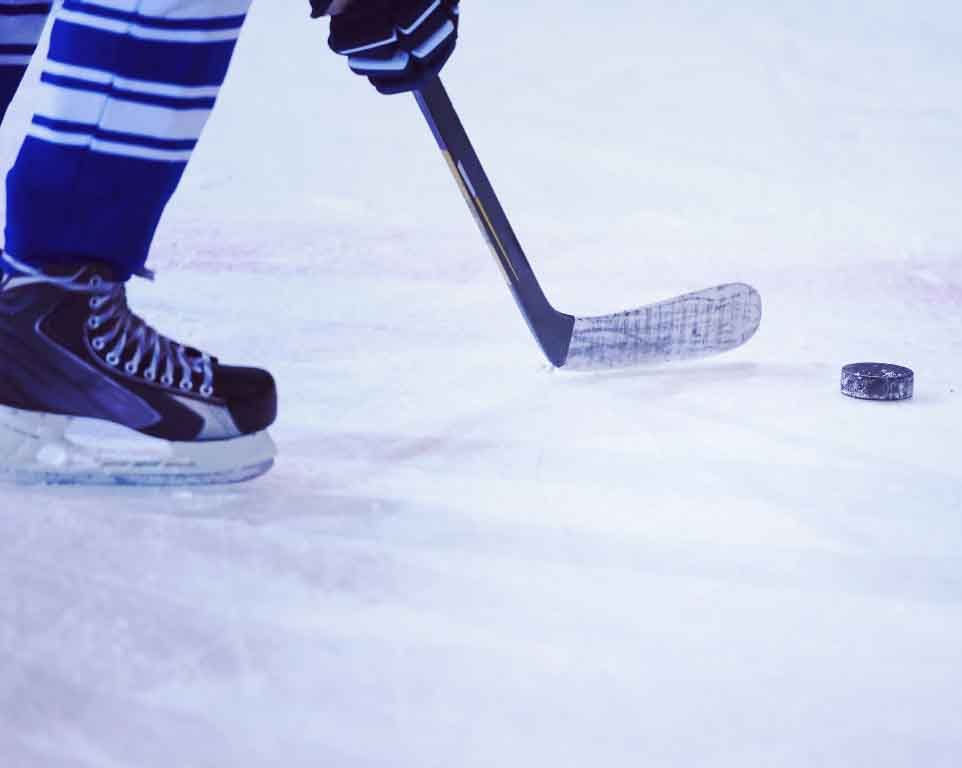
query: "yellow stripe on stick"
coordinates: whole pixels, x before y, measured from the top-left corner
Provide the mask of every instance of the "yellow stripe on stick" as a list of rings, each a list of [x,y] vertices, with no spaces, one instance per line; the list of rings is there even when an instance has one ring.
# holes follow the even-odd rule
[[[449,151],[445,150],[443,154],[452,172],[465,199],[471,208],[479,227],[485,236],[495,256],[497,262],[505,278],[509,283],[521,281],[509,258],[507,252],[496,231],[481,201],[469,188],[467,182],[464,178],[459,167]],[[512,282],[511,274],[515,278]]]

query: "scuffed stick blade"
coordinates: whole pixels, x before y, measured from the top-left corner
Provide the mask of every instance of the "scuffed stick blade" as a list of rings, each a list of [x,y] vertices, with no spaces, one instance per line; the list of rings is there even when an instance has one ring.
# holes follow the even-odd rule
[[[754,335],[760,324],[762,311],[760,294],[748,284],[733,283],[719,286],[619,314],[576,319],[570,347],[564,369],[588,371],[613,369],[712,356],[739,347]]]

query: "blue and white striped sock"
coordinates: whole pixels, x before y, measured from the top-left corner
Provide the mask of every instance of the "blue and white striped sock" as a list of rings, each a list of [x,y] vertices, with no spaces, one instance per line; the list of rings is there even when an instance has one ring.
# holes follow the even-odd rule
[[[66,0],[56,14],[48,58],[43,69],[35,114],[17,160],[7,179],[6,249],[18,260],[33,266],[95,260],[112,264],[123,279],[143,267],[151,240],[165,206],[176,187],[208,118],[225,75],[251,0]]]
[[[25,2],[25,0],[0,0],[0,120],[2,120],[17,90],[40,38],[51,7],[51,2]]]

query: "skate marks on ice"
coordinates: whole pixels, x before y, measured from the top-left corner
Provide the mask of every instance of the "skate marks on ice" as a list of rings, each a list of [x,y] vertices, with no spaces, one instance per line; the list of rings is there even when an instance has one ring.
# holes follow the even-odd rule
[[[342,756],[328,731],[313,723],[333,689],[311,672],[320,657],[336,667],[339,650],[371,645],[383,625],[410,626],[403,604],[412,584],[426,581],[417,562],[407,565],[392,553],[385,528],[401,509],[389,500],[292,493],[290,475],[234,489],[43,489],[0,487],[0,582],[4,583],[0,610],[0,754],[35,753],[38,765],[134,765],[269,765],[316,765],[317,756],[330,756],[332,765],[364,763]]]
[[[735,709],[740,739],[757,744],[774,735],[802,744],[811,703],[827,695],[851,698],[849,733],[889,723],[857,707],[879,667],[890,669],[887,686],[907,694],[917,665],[889,665],[935,626],[932,597],[958,602],[958,594],[931,592],[950,564],[925,556],[887,571],[885,558],[857,552],[857,536],[839,546],[803,526],[773,526],[777,513],[806,518],[820,503],[796,504],[813,473],[804,464],[773,472],[736,456],[706,456],[706,445],[657,445],[692,403],[667,396],[645,425],[650,442],[624,421],[629,379],[610,378],[601,385],[615,402],[564,442],[551,416],[570,396],[569,387],[552,387],[545,404],[514,400],[470,429],[462,418],[424,439],[384,432],[331,434],[331,444],[361,471],[333,497],[309,474],[337,455],[316,456],[296,436],[284,440],[277,470],[254,485],[223,491],[88,489],[81,495],[101,495],[80,508],[61,506],[73,491],[56,488],[49,508],[37,516],[0,516],[0,569],[16,598],[0,602],[0,647],[10,664],[0,668],[0,737],[35,751],[45,768],[68,748],[81,765],[137,764],[146,768],[170,764],[291,765],[425,765],[440,754],[448,765],[482,765],[506,754],[525,754],[535,766],[546,753],[556,765],[584,764],[601,753],[611,765],[630,765],[629,754],[671,755],[678,727],[706,693]],[[885,639],[851,659],[843,683],[832,679],[840,651],[822,637],[851,637],[856,625]],[[760,711],[787,667],[794,694],[775,725],[745,714]],[[462,450],[447,443],[448,432],[479,431],[490,443],[471,436]],[[557,739],[559,724],[573,722],[590,738]],[[576,477],[571,463],[586,449],[604,445]],[[638,712],[651,724],[652,734],[638,736]],[[103,507],[103,498],[129,500],[129,508]],[[946,662],[945,648],[935,647],[928,663]],[[699,751],[725,749],[709,737]],[[718,437],[709,419],[704,441]],[[904,606],[900,614],[886,607],[887,599]],[[872,523],[855,519],[852,534]],[[250,514],[232,519],[245,501]]]
[[[421,547],[394,541],[396,533],[424,519],[447,519],[446,510],[406,506],[389,500],[291,491],[300,478],[283,472],[244,489],[175,491],[164,489],[47,489],[43,505],[27,515],[24,502],[38,491],[14,488],[7,498],[21,514],[0,516],[0,579],[6,585],[0,611],[0,746],[8,740],[38,755],[39,765],[56,765],[64,752],[84,766],[271,765],[366,765],[365,751],[381,749],[401,706],[395,686],[405,684],[398,672],[429,647],[458,647],[469,640],[418,597],[440,580],[451,561],[445,553],[426,554]],[[353,711],[361,691],[369,702],[365,713]],[[244,503],[251,514],[236,514]],[[351,726],[342,719],[352,711]]]
[[[237,483],[255,478],[267,472],[273,464],[276,448],[267,432],[221,441],[169,442],[145,436],[118,425],[87,419],[26,411],[0,406],[0,478],[23,484],[72,485],[196,485]]]

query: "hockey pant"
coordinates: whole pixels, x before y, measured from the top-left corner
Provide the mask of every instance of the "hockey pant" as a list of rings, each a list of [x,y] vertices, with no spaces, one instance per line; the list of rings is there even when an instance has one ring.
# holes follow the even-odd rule
[[[7,180],[6,252],[16,261],[36,267],[97,261],[111,264],[121,280],[144,267],[151,240],[165,206],[179,182],[210,113],[225,75],[251,0],[65,0],[55,13],[48,56],[43,66],[32,121]],[[5,112],[41,35],[50,4],[0,0],[0,98]]]

